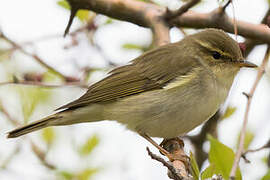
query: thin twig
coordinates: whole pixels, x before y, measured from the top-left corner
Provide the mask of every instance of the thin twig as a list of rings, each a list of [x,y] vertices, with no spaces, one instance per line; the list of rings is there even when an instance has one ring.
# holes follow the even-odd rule
[[[173,179],[176,180],[183,180],[188,179],[186,178],[180,175],[182,174],[178,173],[177,173],[176,169],[168,162],[167,162],[162,158],[152,153],[148,147],[146,149],[148,153],[148,154],[151,158],[160,162],[166,167],[168,168],[168,169],[171,173]]]
[[[220,9],[220,13],[221,15],[225,15],[225,11],[229,4],[232,4],[233,17],[232,19],[234,32],[235,36],[235,40],[237,41],[238,30],[237,29],[237,22],[235,14],[235,10],[233,2],[233,0],[228,0],[226,4],[222,7]]]
[[[7,49],[7,51],[10,50],[15,50],[17,48],[25,46],[31,46],[36,43],[50,40],[52,39],[61,38],[63,37],[63,34],[61,33],[54,33],[56,34],[51,34],[43,36],[30,40],[25,41],[18,43],[21,45],[18,47],[14,47],[11,49]],[[69,36],[73,36],[77,35],[77,34],[85,31],[86,30],[91,30],[92,24],[93,22],[91,21],[86,24],[71,32],[66,35]],[[1,33],[0,35],[1,37]]]
[[[255,149],[251,149],[244,152],[241,157],[245,160],[246,163],[250,163],[251,162],[247,159],[246,155],[249,153],[257,152],[267,148],[270,148],[270,139],[267,143],[259,148]]]
[[[39,148],[34,142],[30,140],[31,144],[31,147],[34,153],[39,159],[43,165],[50,169],[56,169],[56,168],[53,164],[49,163],[46,159],[46,153]],[[16,119],[12,118],[8,112],[0,102],[1,110],[6,116],[8,121],[15,126],[21,125],[21,123]],[[15,152],[17,152],[13,154],[15,154],[19,152],[20,149],[16,150],[15,148]],[[5,167],[7,164],[6,162]],[[26,138],[28,137],[23,137]],[[9,161],[10,163],[10,160]]]
[[[12,117],[11,116],[8,112],[6,108],[5,109],[5,105],[4,107],[2,101],[0,101],[0,110],[6,117],[11,124],[15,126],[19,126],[20,124],[17,120]]]
[[[232,3],[232,0],[228,0],[226,4],[222,7],[223,12],[225,12],[225,10],[228,6],[228,5]]]
[[[15,49],[13,50],[18,49],[24,54],[29,56],[33,58],[40,64],[53,72],[57,74],[65,79],[67,79],[66,76],[51,66],[46,63],[43,59],[36,54],[32,53],[30,53],[26,51],[18,44],[14,41],[8,38],[5,34],[1,33],[1,36],[0,37],[4,39],[11,44],[14,48]]]
[[[235,9],[234,4],[232,0],[230,0],[232,5],[233,17],[234,30],[235,38],[236,42],[237,40],[238,33],[237,24],[235,12]]]
[[[175,11],[171,11],[168,9],[167,8],[167,12],[165,16],[166,19],[172,19],[178,16],[180,16],[184,13],[188,11],[189,9],[201,1],[199,0],[190,0],[190,1],[186,3],[177,10]]]
[[[260,151],[267,148],[270,148],[270,139],[267,143],[260,147],[256,149],[250,149],[245,151],[242,155],[244,156],[248,153],[250,153]]]
[[[23,81],[21,82],[0,82],[0,86],[7,85],[20,85],[33,86],[37,86],[45,88],[62,88],[64,87],[73,86],[86,89],[88,88],[88,86],[84,84],[73,82],[75,83],[70,82],[72,83],[67,83],[59,85],[47,84],[45,84],[40,82],[32,81]]]
[[[7,167],[13,159],[20,151],[20,145],[18,144],[16,144],[16,146],[4,161],[1,163],[0,168],[1,169],[6,169]]]
[[[239,145],[235,158],[230,174],[230,179],[234,179],[235,177],[236,171],[238,167],[240,159],[242,155],[244,147],[244,143],[246,131],[246,129],[248,121],[248,116],[252,99],[252,98],[260,80],[262,77],[265,71],[265,66],[266,68],[269,59],[270,49],[268,45],[262,64],[259,67],[256,79],[250,91],[250,93],[248,93],[246,97],[247,97],[248,101],[247,102],[246,109],[244,117],[243,125],[241,131]]]
[[[35,54],[33,54],[26,52],[22,47],[32,45],[37,42],[61,37],[63,36],[60,34],[55,34],[49,35],[28,41],[23,42],[19,44],[10,39],[2,33],[1,29],[0,32],[0,37],[4,38],[7,41],[12,45],[12,48],[5,50],[8,51],[12,51],[19,50],[23,53],[35,59],[42,65],[51,70],[62,77],[67,81],[65,82],[77,82],[80,80],[79,79],[72,77],[66,76],[47,64],[40,57]],[[91,21],[89,20],[87,24],[79,28],[68,34],[68,36],[75,36],[79,33],[83,32],[86,30],[93,30],[97,29],[93,22],[94,17],[96,17],[96,15],[95,14]],[[17,83],[20,84],[29,85],[44,86],[42,87],[57,88],[63,86],[78,86],[82,88],[87,88],[87,86],[79,83],[67,83],[64,85],[50,85],[40,84],[34,83],[36,84],[24,82],[22,83]],[[108,64],[108,65],[114,67],[118,65],[115,63],[107,57],[102,49],[99,45],[95,43],[94,45],[95,47],[103,58]],[[3,84],[10,84],[13,82],[7,82]],[[2,84],[4,83],[0,83],[0,85]]]
[[[31,148],[34,153],[38,158],[43,165],[49,169],[54,170],[57,168],[52,164],[50,163],[46,160],[46,152],[44,152],[44,151],[40,149],[40,147],[36,145],[33,141],[30,141],[31,145]]]
[[[74,5],[71,5],[70,15],[69,20],[64,32],[64,38],[69,32],[69,30],[72,24],[74,18],[76,14],[79,9]]]

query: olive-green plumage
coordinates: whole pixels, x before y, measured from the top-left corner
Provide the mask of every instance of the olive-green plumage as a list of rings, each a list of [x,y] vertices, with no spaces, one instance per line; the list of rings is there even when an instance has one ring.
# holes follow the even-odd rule
[[[104,120],[115,120],[126,125],[129,129],[152,136],[168,138],[177,136],[186,133],[192,129],[210,118],[217,110],[221,104],[225,101],[235,76],[241,67],[255,67],[254,64],[244,61],[238,44],[223,31],[215,29],[208,29],[206,30],[186,37],[181,41],[156,48],[145,53],[135,59],[130,64],[115,69],[111,71],[109,76],[89,87],[88,91],[78,99],[59,108],[60,112],[33,123],[9,132],[8,137],[16,137],[45,127],[57,125],[65,125],[84,122],[90,122]]]

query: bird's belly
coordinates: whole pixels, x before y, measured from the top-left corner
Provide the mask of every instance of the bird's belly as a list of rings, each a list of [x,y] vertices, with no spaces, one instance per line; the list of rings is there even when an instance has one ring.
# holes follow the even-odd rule
[[[155,90],[157,91],[143,93],[126,99],[107,106],[104,115],[107,119],[116,120],[121,123],[126,125],[130,129],[142,133],[147,133],[149,136],[156,137],[170,138],[185,134],[211,117],[218,109],[221,103],[219,98],[211,90],[202,94],[193,92],[193,93],[183,91],[181,92],[175,92],[179,94],[172,95],[171,92],[168,94],[162,90]],[[199,88],[198,91],[202,92]]]
[[[190,103],[190,102],[182,104],[177,104],[179,103],[171,104],[169,108],[166,103],[160,105],[164,105],[163,111],[159,112],[156,116],[149,117],[146,121],[146,119],[141,123],[136,126],[136,131],[141,131],[147,133],[149,136],[156,137],[170,138],[185,134],[193,129],[207,120],[218,110],[219,104],[214,98],[209,99],[201,98],[194,103]],[[148,110],[151,111],[151,109]]]

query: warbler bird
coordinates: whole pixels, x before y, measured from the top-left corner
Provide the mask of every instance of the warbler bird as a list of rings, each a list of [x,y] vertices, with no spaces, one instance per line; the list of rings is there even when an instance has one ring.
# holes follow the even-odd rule
[[[218,109],[225,100],[228,94],[234,79],[241,67],[247,67],[254,68],[256,65],[244,60],[240,49],[236,41],[221,30],[213,29],[209,29],[187,36],[179,42],[173,43],[158,47],[146,52],[126,65],[112,70],[107,77],[89,87],[86,93],[76,100],[58,108],[56,113],[27,125],[18,128],[8,133],[8,138],[13,138],[50,126],[57,126],[88,122],[93,122],[105,120],[114,120],[125,125],[129,129],[138,133],[151,142],[151,137],[173,138],[186,133],[209,119]]]

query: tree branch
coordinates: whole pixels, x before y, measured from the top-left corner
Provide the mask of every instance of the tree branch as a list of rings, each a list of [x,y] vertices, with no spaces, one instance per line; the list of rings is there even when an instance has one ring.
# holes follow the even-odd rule
[[[185,4],[179,8],[179,9],[175,11],[171,11],[168,9],[167,8],[167,12],[165,16],[166,19],[172,19],[178,16],[180,16],[184,13],[188,11],[191,7],[195,6],[196,4],[200,2],[200,0],[191,0]]]
[[[255,39],[246,39],[244,43],[242,44],[245,44],[245,50],[244,57],[247,57],[249,54],[253,49],[256,45],[261,44],[261,42]],[[270,15],[270,7],[264,16],[261,22],[261,24],[267,24],[267,20]]]
[[[234,21],[231,17],[230,19],[225,13],[224,14],[220,8],[217,9],[209,13],[200,13],[188,11],[181,16],[176,18],[169,23],[180,27],[186,27],[199,29],[202,28],[217,28],[222,29],[225,31],[233,34],[234,32]],[[254,24],[242,21],[235,21],[238,30],[238,34],[247,38],[255,39],[261,43],[269,43],[270,41],[270,30],[266,25],[258,24]]]
[[[157,5],[145,2],[132,0],[112,0],[108,1],[104,0],[68,0],[72,7],[74,5],[80,9],[86,9],[120,20],[126,21],[145,27],[151,28],[156,28],[155,22],[164,21],[166,14],[166,8],[158,6]],[[225,31],[230,33],[234,33],[234,23],[233,19],[228,17],[224,12],[223,14],[222,8],[218,8],[210,13],[199,13],[191,11],[188,11],[180,16],[178,16],[163,24],[164,26],[167,22],[168,27],[174,26],[200,29],[203,28],[219,28]],[[236,21],[238,32],[238,34],[247,38],[255,39],[261,43],[270,43],[270,30],[267,26],[260,24],[254,24],[242,21]],[[168,29],[163,27],[163,29],[166,29],[164,39],[166,39],[169,37],[167,31]],[[153,32],[158,31],[154,29]],[[160,32],[159,35],[163,35]],[[158,42],[164,42],[162,40]]]
[[[97,13],[103,14],[113,18],[130,22],[141,26],[150,28],[153,32],[155,45],[162,45],[166,44],[170,42],[169,33],[169,27],[166,22],[163,15],[165,14],[166,10],[165,8],[162,8],[154,4],[139,1],[129,0],[109,0],[111,1],[103,0],[68,0],[71,7],[74,7],[74,9],[86,9],[91,10]],[[71,20],[68,21],[71,22]]]
[[[182,175],[182,172],[181,174],[179,169],[178,172],[175,167],[170,163],[172,162],[167,162],[162,158],[152,153],[148,147],[146,149],[147,151],[149,156],[153,159],[160,162],[165,166],[166,166],[171,174],[170,175],[171,179],[178,180],[188,180],[189,178]],[[181,168],[181,170],[184,169],[185,171],[185,167],[183,168]]]
[[[262,63],[258,70],[257,76],[255,81],[250,91],[250,93],[246,94],[246,96],[248,100],[244,117],[243,125],[241,131],[239,145],[232,168],[230,174],[230,179],[234,179],[235,178],[235,174],[241,157],[243,152],[246,129],[248,121],[248,116],[252,99],[253,96],[260,80],[262,77],[265,71],[265,66],[266,68],[269,59],[270,49],[270,47],[268,46]]]

